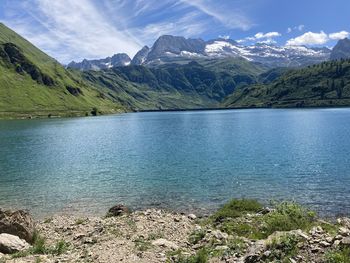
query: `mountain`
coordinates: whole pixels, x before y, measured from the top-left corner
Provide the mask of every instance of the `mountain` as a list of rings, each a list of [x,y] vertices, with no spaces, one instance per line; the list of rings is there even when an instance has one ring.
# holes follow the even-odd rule
[[[323,106],[345,106],[350,105],[350,59],[346,60],[341,60],[325,62],[320,64],[311,66],[301,69],[289,70],[265,85],[263,84],[250,85],[237,89],[229,96],[225,100],[222,105],[226,107],[300,107]]]
[[[178,36],[164,35],[157,39],[151,48],[144,46],[134,57],[131,62],[124,53],[124,59],[119,63],[111,63],[111,58],[96,60],[84,60],[80,63],[72,62],[67,67],[83,70],[97,70],[109,68],[117,66],[134,65],[158,66],[163,64],[170,63],[186,64],[193,60],[208,59],[243,58],[251,62],[260,63],[271,68],[280,67],[297,67],[315,64],[329,60],[331,52],[329,48],[311,48],[304,46],[279,46],[271,44],[258,43],[254,45],[241,45],[234,40],[221,38],[205,41],[201,39],[188,39]]]
[[[39,115],[43,116],[54,115],[82,115],[89,114],[95,108],[103,112],[111,112],[124,111],[123,106],[111,100],[104,98],[104,94],[85,82],[79,75],[72,71],[68,71],[55,60],[38,49],[29,42],[4,25],[0,23],[0,117],[27,117],[31,115]]]
[[[107,70],[99,71],[87,71],[83,72],[83,79],[93,85],[97,85],[120,103],[131,110],[180,109],[217,107],[223,99],[237,88],[257,82],[257,76],[267,69],[263,66],[254,64],[241,58],[229,58],[218,61],[208,60],[203,60],[199,63],[194,61],[186,64],[166,64],[155,67],[148,67],[140,65],[133,65],[126,67],[115,67]]]
[[[170,55],[170,56],[175,55],[190,55],[191,53],[195,54],[199,54],[203,53],[205,46],[205,41],[198,39],[187,39],[183,37],[167,35],[159,37],[153,45],[150,51],[147,56],[147,60],[150,61],[160,59],[164,56],[166,57]]]
[[[135,60],[134,64],[155,65],[180,61],[186,61],[195,60],[200,58],[215,59],[219,59],[231,57],[236,57],[243,58],[249,61],[254,62],[261,63],[270,67],[295,67],[319,63],[329,59],[331,50],[327,48],[310,48],[303,46],[284,46],[282,47],[270,44],[264,44],[260,43],[249,46],[240,45],[234,40],[221,38],[207,41],[199,39],[188,39],[181,37],[166,35],[159,38],[154,44],[151,49],[147,49],[147,52],[143,52],[142,60]]]
[[[118,53],[120,54],[116,54],[111,57],[103,58],[105,59],[89,60],[85,59],[81,62],[75,62],[73,61],[67,65],[68,68],[78,69],[83,71],[86,70],[99,70],[104,69],[121,66],[126,66],[130,64],[131,63],[131,59],[130,58],[127,54],[123,53]]]
[[[337,44],[334,47],[331,54],[330,58],[333,60],[348,58],[350,58],[350,41],[348,38],[344,38],[346,39],[339,40]]]
[[[132,65],[139,65],[144,64],[149,53],[150,49],[148,46],[144,46],[141,50],[137,52],[135,56],[133,58],[131,62]]]

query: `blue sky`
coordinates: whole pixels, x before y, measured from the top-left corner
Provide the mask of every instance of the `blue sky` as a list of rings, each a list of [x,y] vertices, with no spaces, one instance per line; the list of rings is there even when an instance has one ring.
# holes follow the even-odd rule
[[[259,42],[275,43],[279,45],[285,45],[334,46],[337,40],[349,36],[350,28],[349,16],[350,4],[349,0],[201,0],[0,0],[0,21],[19,33],[43,50],[63,63],[67,63],[72,60],[79,61],[84,58],[100,58],[123,52],[133,56],[143,45],[151,45],[160,35],[169,34],[195,38],[201,37],[205,40],[221,37],[228,37],[247,45]]]

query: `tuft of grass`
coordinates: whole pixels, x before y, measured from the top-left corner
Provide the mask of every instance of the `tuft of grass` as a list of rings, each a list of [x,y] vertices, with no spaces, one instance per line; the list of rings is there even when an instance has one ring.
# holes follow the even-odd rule
[[[298,237],[294,235],[289,235],[287,234],[282,236],[274,238],[270,244],[268,244],[268,248],[271,252],[271,253],[268,258],[269,262],[273,261],[274,262],[273,260],[281,260],[283,263],[286,259],[288,263],[289,262],[289,258],[294,256],[298,253],[298,249],[297,245],[299,241]]]
[[[201,229],[202,230],[197,230],[192,233],[189,238],[189,242],[192,244],[196,244],[200,241],[205,237],[206,233],[205,231]]]
[[[155,240],[160,238],[164,238],[164,233],[160,232],[162,231],[156,231],[158,232],[153,232],[149,234],[147,239],[150,240]]]
[[[294,202],[283,202],[276,205],[274,211],[264,216],[263,219],[266,224],[264,231],[267,236],[277,231],[287,231],[299,229],[306,229],[312,225],[316,218],[316,213],[305,208],[298,204]]]
[[[44,237],[42,237],[37,231],[35,232],[34,233],[33,238],[34,242],[32,248],[28,251],[30,251],[30,254],[46,254],[48,250],[45,243],[46,241]]]
[[[54,220],[53,219],[51,216],[50,218],[46,218],[44,221],[45,224],[50,223]]]
[[[143,237],[140,237],[138,238],[133,241],[135,244],[136,249],[139,251],[145,251],[149,250],[152,246],[152,245],[149,241],[144,239]]]
[[[274,233],[276,231],[287,231],[299,229],[306,230],[311,228],[315,224],[316,218],[316,213],[294,202],[282,202],[274,205],[275,210],[264,215],[255,216],[254,214],[260,211],[263,206],[256,201],[248,199],[240,199],[238,200],[232,200],[220,209],[208,220],[207,224],[212,224],[220,230],[229,234],[234,234],[241,237],[246,237],[252,239],[263,239]],[[244,216],[249,213],[254,215],[247,220]],[[333,232],[335,231],[331,225],[326,228]]]
[[[49,247],[46,245],[46,241],[44,237],[41,236],[38,232],[34,232],[33,245],[32,247],[25,251],[17,252],[19,253],[12,254],[12,258],[18,258],[25,257],[31,255],[43,255],[45,254],[60,255],[66,252],[69,248],[70,244],[63,240],[59,240],[53,247]]]
[[[328,252],[325,257],[326,257],[326,263],[350,263],[350,248],[339,248],[341,249],[330,251]]]
[[[75,220],[75,225],[80,225],[86,222],[86,219],[79,218]]]
[[[55,247],[50,250],[50,253],[56,255],[60,255],[65,253],[69,248],[70,244],[63,240],[59,240],[56,244]]]
[[[212,218],[215,222],[221,221],[227,218],[235,218],[240,217],[248,213],[256,213],[260,211],[263,207],[258,201],[251,199],[233,199],[226,204],[213,215]]]
[[[207,263],[209,260],[209,252],[207,249],[203,248],[204,249],[198,250],[198,252],[196,254],[189,257],[184,257],[180,255],[175,261],[175,263]]]

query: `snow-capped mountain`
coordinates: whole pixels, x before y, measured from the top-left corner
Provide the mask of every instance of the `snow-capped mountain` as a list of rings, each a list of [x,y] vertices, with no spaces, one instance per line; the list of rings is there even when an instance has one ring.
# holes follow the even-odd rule
[[[261,63],[271,67],[292,67],[301,66],[319,63],[330,59],[331,50],[327,48],[312,48],[304,46],[279,46],[271,44],[260,43],[253,45],[242,45],[233,40],[220,38],[207,41],[200,39],[188,39],[177,36],[166,35],[158,38],[151,48],[145,46],[136,54],[132,60],[125,54],[118,54],[108,58],[99,60],[84,60],[79,63],[71,62],[67,67],[76,68],[83,70],[97,70],[109,68],[117,66],[136,65],[155,65],[175,62],[179,60],[212,59],[219,59],[233,57],[243,58],[253,62]]]
[[[131,63],[131,59],[128,55],[124,53],[119,53],[121,54],[116,54],[111,57],[108,57],[104,59],[90,60],[85,59],[81,62],[75,62],[73,61],[67,65],[68,68],[73,68],[78,69],[83,71],[88,70],[97,70],[106,69],[119,66],[126,66],[130,64]]]
[[[200,39],[186,39],[182,37],[163,36],[158,39],[149,51],[147,56],[142,64],[150,64],[166,62],[171,62],[171,58],[186,58],[190,59],[197,58],[215,58],[217,59],[231,57],[241,57],[253,62],[258,62],[273,67],[299,66],[318,63],[329,59],[331,50],[327,48],[310,48],[303,46],[279,46],[268,44],[258,44],[247,46],[239,44],[233,40],[229,39],[215,39],[206,42]]]

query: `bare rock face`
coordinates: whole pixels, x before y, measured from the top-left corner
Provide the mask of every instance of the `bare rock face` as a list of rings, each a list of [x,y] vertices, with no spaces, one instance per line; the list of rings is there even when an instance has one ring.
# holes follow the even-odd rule
[[[126,206],[119,204],[117,205],[116,205],[109,209],[108,214],[106,215],[111,216],[120,216],[130,213],[130,211]]]
[[[0,251],[1,253],[10,254],[25,250],[29,248],[31,246],[24,240],[23,240],[16,236],[4,233],[2,234],[0,234]]]
[[[26,211],[21,210],[15,211],[4,211],[0,209],[0,234],[4,233],[14,235],[20,238],[25,240],[30,243],[33,241],[33,237],[35,230],[35,226],[34,221],[30,214]]]

